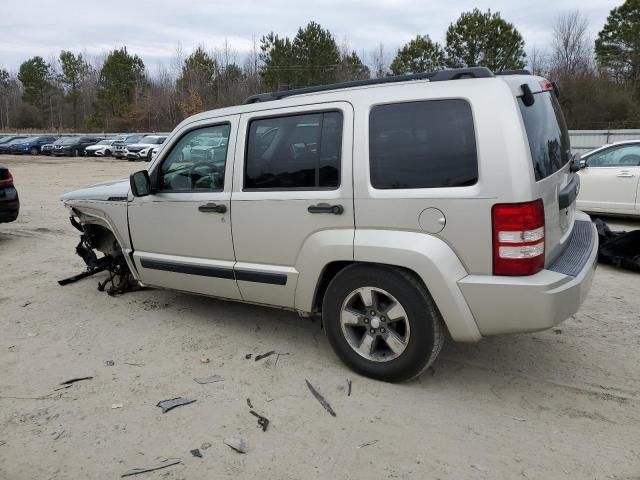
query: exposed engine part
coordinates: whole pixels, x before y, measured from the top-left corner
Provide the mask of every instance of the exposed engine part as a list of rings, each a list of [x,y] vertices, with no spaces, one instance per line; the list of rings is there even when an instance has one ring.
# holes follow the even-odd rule
[[[109,276],[105,281],[98,284],[98,291],[106,291],[108,295],[113,296],[123,294],[127,292],[139,290],[141,288],[137,281],[133,277],[125,260],[123,255],[121,254],[116,257],[111,257],[111,261],[108,268]]]
[[[131,273],[120,247],[112,234],[108,230],[96,225],[81,225],[72,215],[70,223],[83,232],[75,251],[83,260],[87,266],[86,271],[72,277],[59,281],[59,285],[67,285],[101,272],[107,270],[109,275],[107,279],[98,283],[98,291],[106,291],[110,296],[118,295],[141,288]],[[95,253],[96,249],[104,253],[103,257],[99,258]]]

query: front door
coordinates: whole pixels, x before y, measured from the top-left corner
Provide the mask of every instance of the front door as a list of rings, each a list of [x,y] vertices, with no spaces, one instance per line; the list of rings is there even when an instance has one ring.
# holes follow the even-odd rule
[[[581,187],[578,199],[578,207],[588,211],[599,211],[617,213],[622,213],[635,210],[636,198],[640,176],[640,144],[629,144],[611,147],[596,153],[586,159],[587,167],[580,171]]]
[[[175,135],[162,154],[150,168],[150,175],[155,183],[156,191],[148,196],[136,198],[129,205],[129,222],[135,261],[142,282],[149,285],[233,299],[241,299],[233,270],[235,260],[231,232],[230,204],[233,154],[239,115],[188,125]],[[184,155],[195,147],[204,145],[199,156]]]
[[[303,265],[323,263],[323,249],[329,245],[334,259],[352,259],[354,224],[352,173],[353,111],[350,104],[341,102],[271,110],[241,115],[238,144],[245,147],[236,151],[236,157],[232,203],[233,233],[236,256],[236,276],[243,298],[248,301],[288,307],[293,307],[298,274]],[[304,267],[305,273],[312,269]]]

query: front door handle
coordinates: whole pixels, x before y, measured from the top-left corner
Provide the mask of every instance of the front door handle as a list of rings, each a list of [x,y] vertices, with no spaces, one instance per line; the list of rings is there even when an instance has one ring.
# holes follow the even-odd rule
[[[308,212],[314,214],[319,213],[323,213],[339,215],[343,213],[344,209],[342,205],[331,205],[327,203],[321,203],[316,205],[312,205],[308,207]]]
[[[199,206],[198,209],[200,212],[211,213],[225,213],[227,210],[226,206],[223,204],[207,203],[207,204]]]
[[[618,177],[625,178],[629,178],[634,177],[634,175],[628,172],[622,172],[616,175]]]

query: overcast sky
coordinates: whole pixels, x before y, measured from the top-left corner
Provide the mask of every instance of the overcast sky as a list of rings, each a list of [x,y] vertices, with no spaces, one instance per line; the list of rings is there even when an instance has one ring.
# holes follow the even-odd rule
[[[252,39],[272,31],[281,35],[294,36],[299,26],[314,20],[331,31],[340,45],[345,41],[369,64],[372,51],[382,42],[390,58],[398,47],[419,34],[429,34],[433,40],[443,42],[447,26],[463,12],[473,9],[499,11],[504,18],[514,24],[524,37],[527,52],[534,46],[543,49],[548,47],[553,21],[559,13],[577,9],[589,20],[591,37],[595,37],[611,9],[621,4],[623,0],[561,0],[547,1],[469,0],[300,0],[296,1],[274,0],[127,0],[94,1],[90,0],[3,0],[0,4],[0,67],[16,70],[22,61],[36,54],[48,59],[59,54],[60,50],[84,51],[91,56],[101,56],[115,47],[126,45],[130,51],[141,56],[150,70],[154,71],[161,62],[168,65],[178,46],[188,53],[196,46],[203,45],[208,49],[220,48],[226,39],[241,57],[251,48]]]

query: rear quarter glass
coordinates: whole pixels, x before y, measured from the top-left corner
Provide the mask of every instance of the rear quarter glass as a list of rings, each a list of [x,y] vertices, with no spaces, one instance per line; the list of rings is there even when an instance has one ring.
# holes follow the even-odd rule
[[[532,164],[536,180],[539,181],[553,174],[562,168],[571,159],[569,135],[561,108],[555,96],[551,91],[545,91],[534,94],[534,103],[530,107],[524,104],[523,99],[519,96],[518,101],[526,132],[531,155]]]

